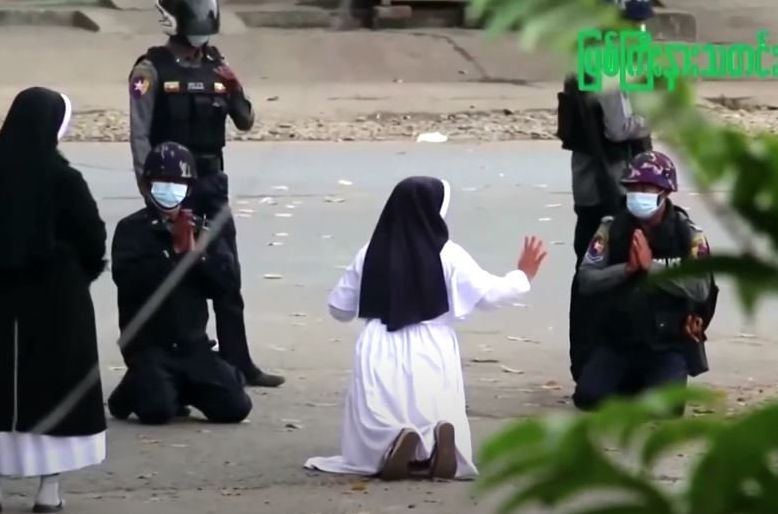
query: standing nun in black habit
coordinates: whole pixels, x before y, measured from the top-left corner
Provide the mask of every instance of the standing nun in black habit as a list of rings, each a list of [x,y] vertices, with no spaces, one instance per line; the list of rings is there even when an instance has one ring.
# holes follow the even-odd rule
[[[450,240],[445,219],[450,197],[450,187],[446,181],[429,177],[410,177],[397,184],[385,206],[369,243],[361,249],[329,296],[330,314],[344,323],[356,317],[366,320],[356,344],[353,378],[346,398],[340,456],[311,458],[305,464],[306,468],[335,473],[373,475],[389,480],[421,476],[444,478],[470,478],[478,473],[473,461],[469,425],[465,410],[465,395],[459,348],[453,324],[477,308],[486,309],[497,307],[530,291],[530,284],[545,256],[541,242],[533,237],[526,241],[517,268],[503,276],[496,276],[482,269],[462,247]]]
[[[54,512],[63,509],[59,488],[59,473],[101,463],[105,458],[105,419],[100,381],[96,381],[64,417],[44,433],[31,433],[32,429],[53,411],[98,364],[98,354],[94,310],[89,287],[105,268],[106,232],[95,202],[81,174],[72,168],[56,148],[66,129],[71,115],[70,99],[59,93],[38,87],[25,90],[17,95],[0,130],[0,204],[4,207],[0,220],[0,238],[3,250],[0,254],[0,476],[41,477],[33,512]]]

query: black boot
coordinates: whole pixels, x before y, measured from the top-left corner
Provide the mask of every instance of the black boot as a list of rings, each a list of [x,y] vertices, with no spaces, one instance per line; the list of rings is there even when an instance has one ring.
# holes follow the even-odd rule
[[[283,376],[268,374],[263,372],[258,368],[252,366],[252,369],[242,371],[247,386],[254,387],[266,387],[273,388],[278,387],[286,382]]]

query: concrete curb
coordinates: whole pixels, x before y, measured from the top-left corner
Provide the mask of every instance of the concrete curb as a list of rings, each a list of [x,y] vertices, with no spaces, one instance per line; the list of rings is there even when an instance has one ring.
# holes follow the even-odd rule
[[[260,8],[248,10],[236,10],[235,14],[247,27],[258,28],[286,28],[290,29],[321,28],[329,28],[333,26],[336,15],[333,11],[317,8],[291,7],[284,5],[276,6],[271,4]]]
[[[225,35],[237,35],[244,34],[247,30],[247,26],[243,19],[232,10],[222,9],[220,15],[221,18],[220,23],[220,34]]]
[[[0,8],[0,26],[20,25],[25,26],[51,26],[74,27],[101,33],[128,34],[133,32],[130,26],[123,24],[120,12],[128,10],[147,11],[150,0],[101,0],[108,7],[82,8]],[[317,7],[295,6],[280,2],[270,2],[255,6],[242,6],[238,4],[222,11],[222,34],[233,35],[244,34],[248,28],[286,28],[290,29],[331,28],[354,28],[360,24],[354,19],[346,20],[343,15],[335,10]],[[472,20],[463,20],[459,6],[448,9],[412,9],[408,6],[377,7],[373,12],[373,28],[421,28],[463,26],[476,29],[480,24]],[[697,23],[694,15],[685,11],[657,8],[657,16],[647,23],[656,39],[694,41],[697,37]]]
[[[154,5],[153,0],[101,0],[101,4],[105,7],[120,10],[154,10]]]
[[[122,21],[122,17],[116,10],[102,7],[94,8],[64,9],[29,8],[7,9],[0,9],[0,26],[56,26],[76,28],[107,34],[131,34],[136,32],[133,28]],[[247,28],[242,19],[233,12],[226,10],[222,12],[221,34],[230,35],[237,35],[244,34]]]
[[[74,19],[75,23],[74,26],[96,32],[112,34],[129,34],[133,33],[130,27],[123,24],[114,16],[112,12],[105,9],[95,8],[93,9],[83,9],[76,12]]]
[[[88,30],[94,30],[92,25],[85,22],[83,18],[76,14],[80,11],[73,9],[57,9],[35,8],[20,8],[18,9],[8,9],[0,10],[0,26],[54,26],[75,27],[84,28]]]
[[[285,2],[277,2],[271,1],[252,4],[226,4],[221,11],[221,33],[232,35],[242,34],[249,28],[330,28],[333,24],[333,15],[331,10],[314,7],[299,6]],[[154,9],[153,0],[101,0],[102,5],[108,8],[121,11],[146,11]]]
[[[697,37],[697,23],[696,18],[693,14],[684,11],[659,8],[655,8],[656,16],[646,23],[648,29],[652,34],[655,39],[678,41],[696,41]]]
[[[53,26],[77,28],[93,32],[116,33],[125,34],[132,32],[111,15],[110,11],[98,8],[70,9],[24,8],[18,9],[0,9],[0,26]]]

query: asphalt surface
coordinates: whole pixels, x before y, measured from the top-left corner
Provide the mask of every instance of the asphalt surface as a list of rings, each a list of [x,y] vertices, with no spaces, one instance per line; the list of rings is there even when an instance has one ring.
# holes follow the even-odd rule
[[[560,150],[557,143],[425,144],[409,143],[326,143],[232,144],[226,156],[238,229],[249,335],[255,360],[265,369],[285,374],[289,382],[277,390],[251,389],[255,407],[249,422],[236,426],[213,426],[194,419],[166,427],[152,428],[110,420],[109,457],[106,464],[68,476],[64,485],[71,512],[207,512],[340,513],[413,511],[443,513],[487,512],[490,506],[461,500],[470,493],[470,484],[360,484],[303,471],[302,464],[308,456],[337,454],[343,393],[348,382],[353,345],[359,324],[343,325],[327,317],[326,295],[358,248],[369,238],[381,208],[394,184],[404,176],[425,174],[448,179],[454,192],[448,218],[451,235],[487,270],[502,274],[514,268],[524,235],[538,235],[546,241],[550,254],[529,295],[511,308],[492,313],[480,313],[459,327],[475,447],[490,433],[511,419],[570,407],[566,351],[569,286],[574,260],[571,243],[574,218],[569,183],[569,154]],[[778,302],[763,302],[753,322],[742,316],[729,281],[723,280],[717,316],[709,333],[712,371],[697,381],[734,391],[771,385],[778,356],[778,322],[773,315]],[[143,206],[135,190],[127,145],[66,144],[63,151],[85,175],[111,233],[119,219]],[[106,272],[92,288],[98,320],[103,386],[106,397],[121,377],[123,364],[115,343],[118,337],[115,288]],[[702,204],[685,174],[675,201],[690,208],[693,219],[705,229],[715,253],[734,248],[732,242]],[[34,485],[30,480],[4,483],[6,512],[27,507]],[[474,363],[475,357],[499,362]]]

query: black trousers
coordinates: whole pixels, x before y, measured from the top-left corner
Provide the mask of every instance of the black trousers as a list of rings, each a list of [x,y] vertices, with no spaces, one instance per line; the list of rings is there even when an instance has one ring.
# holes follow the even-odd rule
[[[613,214],[601,206],[582,207],[576,205],[575,210],[577,217],[573,244],[576,257],[576,269],[571,286],[569,317],[569,330],[571,373],[573,380],[577,382],[584,365],[592,351],[593,310],[591,304],[585,297],[582,301],[578,289],[577,270],[581,263],[591,240],[596,232],[604,216]]]
[[[583,368],[573,395],[573,402],[580,410],[590,410],[595,408],[602,402],[614,396],[622,393],[622,385],[627,377],[634,376],[640,379],[641,387],[630,391],[630,394],[640,393],[654,387],[675,383],[686,385],[688,377],[688,367],[684,355],[680,352],[666,350],[662,351],[643,349],[617,349],[607,346],[599,346],[591,355]],[[681,409],[676,415],[683,415],[683,409]]]
[[[251,374],[256,368],[250,355],[247,338],[244,317],[244,302],[241,292],[241,275],[238,257],[236,225],[231,213],[219,236],[225,239],[238,264],[236,281],[237,287],[212,301],[216,324],[217,337],[219,344],[219,353],[225,360],[245,373]],[[214,172],[199,177],[185,202],[184,206],[191,209],[197,214],[212,219],[216,217],[223,206],[228,203],[228,176],[222,172]]]
[[[108,400],[109,409],[112,413],[135,414],[143,424],[166,424],[174,418],[181,407],[190,405],[201,411],[209,421],[220,423],[238,423],[247,417],[252,408],[251,398],[244,391],[244,380],[240,372],[207,347],[202,347],[185,354],[161,348],[149,348],[132,357],[127,372]]]

